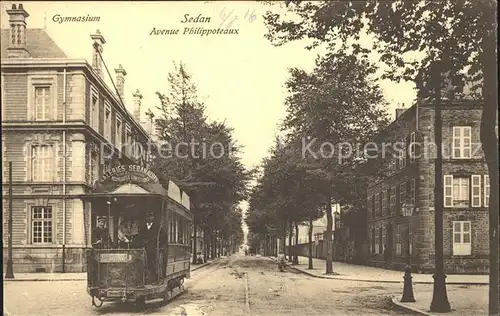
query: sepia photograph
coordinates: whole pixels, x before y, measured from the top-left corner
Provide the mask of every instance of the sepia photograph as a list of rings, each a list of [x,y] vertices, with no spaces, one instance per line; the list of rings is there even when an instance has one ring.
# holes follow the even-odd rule
[[[77,316],[130,315],[205,316],[456,315],[500,316],[500,275],[498,125],[497,1],[492,0],[162,1],[0,1],[1,35],[1,87],[3,316]]]

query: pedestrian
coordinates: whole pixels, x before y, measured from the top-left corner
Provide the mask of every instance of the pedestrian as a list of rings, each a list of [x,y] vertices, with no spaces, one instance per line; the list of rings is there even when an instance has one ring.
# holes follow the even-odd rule
[[[106,226],[106,217],[98,217],[97,221],[97,225],[92,232],[91,240],[92,246],[93,248],[97,249],[101,249],[108,248],[111,244],[111,238],[110,238],[108,229]]]
[[[141,245],[139,238],[139,231],[138,227],[137,222],[129,216],[125,215],[126,216],[120,217],[120,221],[118,227],[118,239],[120,243],[120,248],[126,248],[124,249],[135,248],[139,248]]]
[[[156,222],[155,218],[153,213],[150,212],[145,215],[145,221],[140,227],[139,232],[143,247],[146,251],[146,255],[147,265],[149,280],[151,283],[155,283],[157,278],[157,267],[156,263],[158,234],[159,230],[159,226]]]

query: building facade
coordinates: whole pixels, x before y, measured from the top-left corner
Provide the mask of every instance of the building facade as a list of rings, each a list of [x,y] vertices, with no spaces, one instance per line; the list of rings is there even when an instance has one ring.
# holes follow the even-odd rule
[[[368,224],[367,229],[369,244],[367,258],[367,265],[401,269],[410,261],[414,271],[429,272],[434,271],[434,178],[436,150],[434,139],[434,109],[433,104],[420,103],[408,109],[397,110],[396,119],[387,130],[377,136],[376,143],[393,145],[396,141],[401,144],[395,153],[402,153],[395,156],[391,153],[384,158],[387,173],[368,188],[367,197]],[[446,273],[488,273],[489,251],[488,220],[489,185],[488,170],[483,155],[479,136],[482,104],[475,101],[443,101],[442,109],[443,181],[444,206],[443,211],[444,261]],[[414,212],[411,216],[403,216],[403,207],[405,205]],[[404,154],[398,149],[405,149]]]
[[[91,222],[96,220],[90,217],[90,206],[80,199],[78,195],[89,193],[95,182],[104,172],[117,165],[124,163],[140,163],[146,167],[150,157],[152,124],[141,124],[141,96],[139,92],[134,93],[133,115],[128,111],[123,102],[126,71],[120,66],[116,68],[115,89],[108,86],[104,80],[103,61],[101,56],[105,39],[99,32],[92,35],[88,45],[94,56],[91,64],[81,59],[69,59],[44,30],[27,28],[27,13],[23,6],[14,4],[8,11],[10,29],[2,29],[1,90],[2,142],[3,241],[4,269],[7,260],[9,163],[12,163],[13,264],[15,272],[80,272],[85,270],[85,251],[90,245]]]

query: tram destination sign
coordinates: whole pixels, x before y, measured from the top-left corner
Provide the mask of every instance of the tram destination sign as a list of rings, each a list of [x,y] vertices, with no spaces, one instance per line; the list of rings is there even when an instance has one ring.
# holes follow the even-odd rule
[[[124,182],[130,182],[153,183],[159,183],[157,176],[150,170],[139,165],[121,165],[112,168],[108,171],[104,173],[101,179],[102,182],[107,181],[111,181],[119,183]]]

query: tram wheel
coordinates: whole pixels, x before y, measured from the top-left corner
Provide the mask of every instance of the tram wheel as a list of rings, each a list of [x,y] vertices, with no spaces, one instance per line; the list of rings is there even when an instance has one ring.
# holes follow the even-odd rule
[[[170,300],[172,298],[172,294],[170,290],[166,289],[165,289],[164,293],[163,302],[165,304],[167,304]]]

